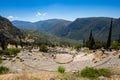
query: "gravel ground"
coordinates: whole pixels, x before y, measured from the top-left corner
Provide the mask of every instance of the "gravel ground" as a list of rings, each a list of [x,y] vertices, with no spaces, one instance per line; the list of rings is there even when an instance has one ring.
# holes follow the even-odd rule
[[[58,66],[64,66],[66,68],[66,72],[68,72],[77,71],[86,67],[86,66],[93,67],[105,68],[114,67],[119,67],[120,65],[120,59],[118,57],[120,54],[117,55],[113,57],[111,52],[111,55],[110,55],[106,58],[96,63],[93,63],[92,60],[94,58],[93,54],[88,54],[86,55],[83,53],[80,54],[75,56],[73,61],[66,64],[61,64],[55,63],[57,62],[52,59],[53,58],[43,56],[41,52],[37,52],[31,53],[27,51],[22,51],[16,56],[18,57],[11,59],[13,60],[6,60],[2,62],[4,63],[0,64],[9,68],[11,72],[18,73],[34,73],[32,72],[38,73],[53,72],[57,71]],[[66,62],[66,59],[72,58],[72,56],[67,54],[63,55],[62,53],[61,57],[58,57],[58,61]],[[60,56],[60,54],[58,55]]]

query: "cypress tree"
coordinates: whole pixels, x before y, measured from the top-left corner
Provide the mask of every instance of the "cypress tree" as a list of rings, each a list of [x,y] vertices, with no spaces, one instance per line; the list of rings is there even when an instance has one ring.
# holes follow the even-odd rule
[[[118,43],[120,43],[120,35],[119,33]]]
[[[89,39],[86,44],[88,48],[93,49],[94,49],[95,43],[95,42],[94,38],[92,34],[92,29],[90,33]]]
[[[83,47],[87,46],[86,45],[85,39],[83,39]]]
[[[109,32],[107,43],[107,49],[110,47],[111,43],[112,30],[113,19],[111,19]]]

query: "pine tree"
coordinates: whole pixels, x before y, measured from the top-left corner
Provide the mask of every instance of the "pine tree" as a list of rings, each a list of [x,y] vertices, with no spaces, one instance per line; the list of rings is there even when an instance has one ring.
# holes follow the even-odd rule
[[[109,48],[111,44],[111,40],[112,30],[113,19],[111,19],[110,27],[109,32],[107,43],[107,50]]]
[[[90,33],[89,39],[86,44],[86,46],[90,49],[94,49],[95,43],[95,42],[94,38],[92,34],[92,29]]]

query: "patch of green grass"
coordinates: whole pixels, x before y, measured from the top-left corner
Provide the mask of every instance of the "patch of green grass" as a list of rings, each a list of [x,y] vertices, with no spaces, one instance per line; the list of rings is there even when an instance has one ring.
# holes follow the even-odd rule
[[[65,68],[63,66],[59,66],[58,68],[58,72],[61,73],[65,73]]]
[[[96,78],[100,75],[98,75],[98,70],[94,68],[90,67],[86,67],[85,69],[81,70],[81,76],[84,77],[92,79]]]
[[[107,69],[101,68],[103,69],[98,69],[99,75],[107,77],[110,77],[111,76],[111,72]]]
[[[100,76],[110,77],[111,76],[111,72],[107,69],[101,68],[103,69],[98,69],[91,67],[87,67],[79,72],[80,74],[79,75],[83,77],[88,78],[94,80],[92,79],[96,79]]]
[[[74,45],[73,48],[78,50],[78,49],[82,48],[81,47],[80,43],[79,45]]]
[[[55,80],[90,80],[87,78],[85,78],[78,76],[78,72],[72,73],[74,72],[67,72],[69,73],[65,72],[67,73],[57,75],[55,78]]]
[[[9,72],[9,69],[5,67],[1,66],[0,69],[0,74],[5,74]]]
[[[91,50],[85,50],[87,49],[83,50],[82,51],[82,52],[90,54],[88,53],[91,53]]]
[[[59,71],[58,72],[63,74],[60,74],[56,77],[56,79],[65,80],[100,80],[98,78],[99,76],[110,77],[111,76],[111,72],[107,69],[101,68],[99,69],[91,67],[87,67],[80,71],[76,72],[72,72],[66,73],[68,72],[64,73],[63,73],[63,69],[64,67],[59,66],[58,69]]]
[[[13,49],[7,49],[3,51],[4,54],[10,56],[14,55],[14,56],[18,55],[16,54],[20,52],[20,49],[16,48],[11,48]]]

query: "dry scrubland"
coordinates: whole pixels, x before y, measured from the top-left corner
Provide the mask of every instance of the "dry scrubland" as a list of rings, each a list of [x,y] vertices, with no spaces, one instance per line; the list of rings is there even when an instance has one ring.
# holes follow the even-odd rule
[[[0,75],[0,80],[88,80],[90,79],[79,77],[80,78],[69,75],[61,76],[57,76],[58,73],[48,73],[44,74],[46,73],[42,74],[44,73],[40,74],[36,74],[30,73],[32,74],[28,73],[25,73],[21,74],[8,74]],[[120,80],[120,75],[112,75],[111,77],[102,79],[100,80]]]
[[[34,74],[30,73],[32,74],[28,73],[25,73],[21,74],[8,74],[0,75],[0,80],[48,80],[53,77],[56,75],[53,73],[49,74],[45,73],[47,74]]]

